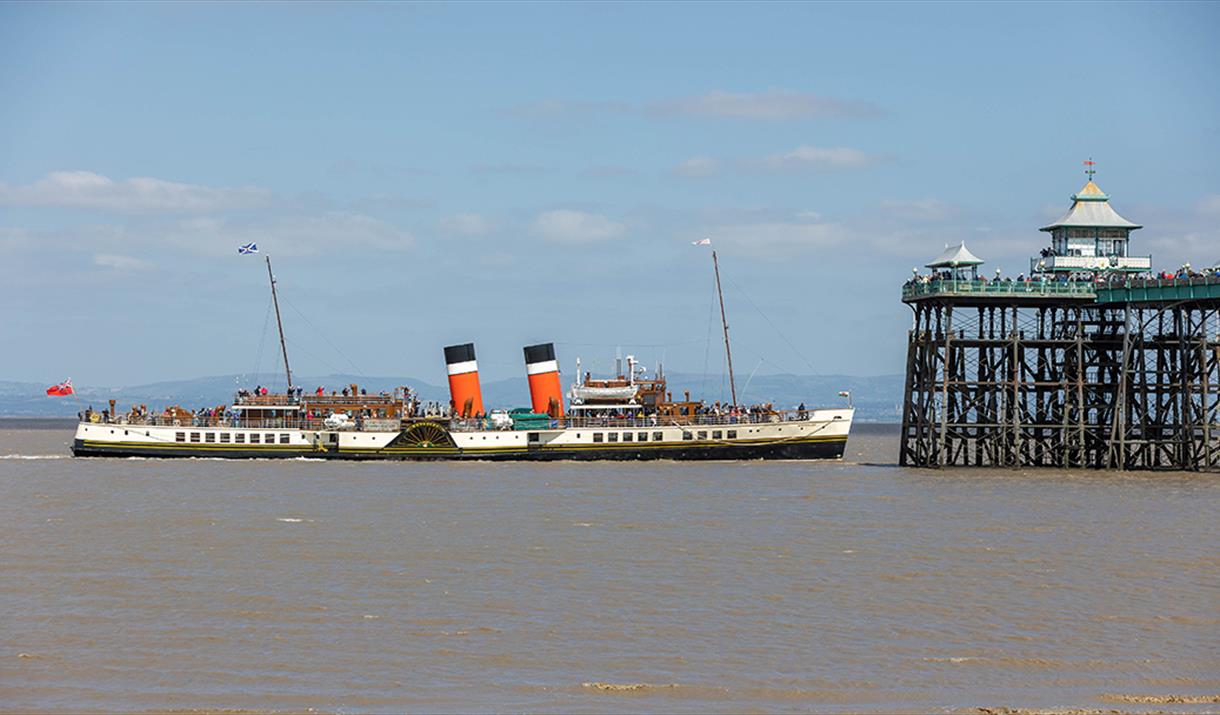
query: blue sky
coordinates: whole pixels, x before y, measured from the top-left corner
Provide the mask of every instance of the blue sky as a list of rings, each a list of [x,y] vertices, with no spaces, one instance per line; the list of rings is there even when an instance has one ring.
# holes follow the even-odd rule
[[[1144,225],[1132,245],[1162,268],[1220,260],[1220,110],[1218,4],[377,4],[4,4],[0,8],[0,270],[7,301],[0,319],[0,379],[113,385],[275,368],[265,329],[268,299],[262,261],[237,255],[236,246],[254,239],[276,261],[294,370],[305,375],[349,370],[443,382],[442,345],[473,340],[487,378],[523,375],[521,345],[554,340],[567,371],[578,355],[597,368],[612,365],[615,346],[683,372],[719,371],[709,255],[689,242],[710,236],[721,256],[737,371],[872,375],[901,372],[909,314],[897,297],[909,270],[960,239],[994,266],[1016,275],[1045,242],[1036,228],[1062,213],[1084,181],[1081,160],[1098,160],[1098,181],[1121,214]]]

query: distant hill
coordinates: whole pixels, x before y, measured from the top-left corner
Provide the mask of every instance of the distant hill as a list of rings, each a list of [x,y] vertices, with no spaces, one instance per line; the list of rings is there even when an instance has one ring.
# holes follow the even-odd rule
[[[238,375],[225,375],[122,387],[78,386],[75,396],[54,398],[45,396],[46,384],[0,381],[0,417],[71,417],[89,405],[99,410],[114,398],[121,410],[132,404],[145,404],[154,410],[173,404],[194,407],[228,404],[238,386]],[[772,402],[778,408],[791,408],[802,402],[811,407],[845,404],[837,392],[850,389],[861,421],[896,422],[903,389],[903,375],[868,377],[824,375],[757,375],[749,380],[738,378],[739,398],[745,404]],[[425,400],[448,402],[448,388],[407,377],[370,377],[337,374],[324,376],[299,377],[298,382],[309,391],[322,384],[329,391],[354,382],[371,392],[388,391],[399,385],[410,385]],[[704,399],[710,402],[730,399],[727,381],[720,375],[697,375],[686,373],[667,373],[667,380],[676,397],[689,388],[693,399]],[[489,405],[511,407],[529,405],[528,383],[524,377],[487,382],[483,384],[484,401]]]

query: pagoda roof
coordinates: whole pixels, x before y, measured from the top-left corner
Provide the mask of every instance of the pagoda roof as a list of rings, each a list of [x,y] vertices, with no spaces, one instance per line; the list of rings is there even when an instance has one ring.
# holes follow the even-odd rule
[[[958,246],[954,247],[947,245],[944,252],[934,260],[925,266],[929,268],[951,268],[982,265],[984,261],[973,254],[967,249],[963,241]]]
[[[1073,204],[1069,211],[1055,222],[1041,228],[1042,231],[1050,231],[1059,227],[1115,228],[1140,229],[1142,226],[1129,221],[1117,213],[1109,204],[1109,197],[1091,180],[1077,193],[1072,196]]]

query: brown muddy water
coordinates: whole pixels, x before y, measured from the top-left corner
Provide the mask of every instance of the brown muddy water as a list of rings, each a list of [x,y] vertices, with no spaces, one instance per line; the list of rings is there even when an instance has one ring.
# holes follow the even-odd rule
[[[49,711],[186,709],[271,711],[818,712],[969,712],[975,707],[1194,712],[1220,710],[1220,475],[906,470],[895,467],[896,433],[859,430],[844,462],[573,464],[341,464],[315,461],[75,460],[66,457],[71,428],[0,431],[0,709]]]

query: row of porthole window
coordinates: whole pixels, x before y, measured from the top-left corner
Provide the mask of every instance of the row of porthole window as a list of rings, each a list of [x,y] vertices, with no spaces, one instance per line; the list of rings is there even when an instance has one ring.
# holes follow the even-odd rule
[[[247,433],[211,432],[200,433],[192,431],[189,435],[189,443],[200,443],[202,438],[203,443],[229,443],[232,437],[232,443],[241,444],[247,443]],[[262,434],[258,433],[248,433],[248,444],[275,444],[277,435],[273,433]],[[188,442],[188,433],[183,432],[176,432],[175,442]],[[290,435],[282,432],[278,437],[279,444],[290,444]]]
[[[612,443],[620,441],[620,433],[622,442],[649,442],[649,432],[643,432],[634,433],[630,432],[619,433],[615,432],[605,433],[595,432],[593,436],[593,443],[607,442]],[[737,430],[713,430],[710,435],[712,439],[732,438],[737,438]],[[651,432],[652,441],[663,441],[663,432]],[[695,433],[683,431],[682,440],[692,440],[696,439]],[[702,440],[708,439],[709,431],[702,430],[697,432],[697,439]]]

